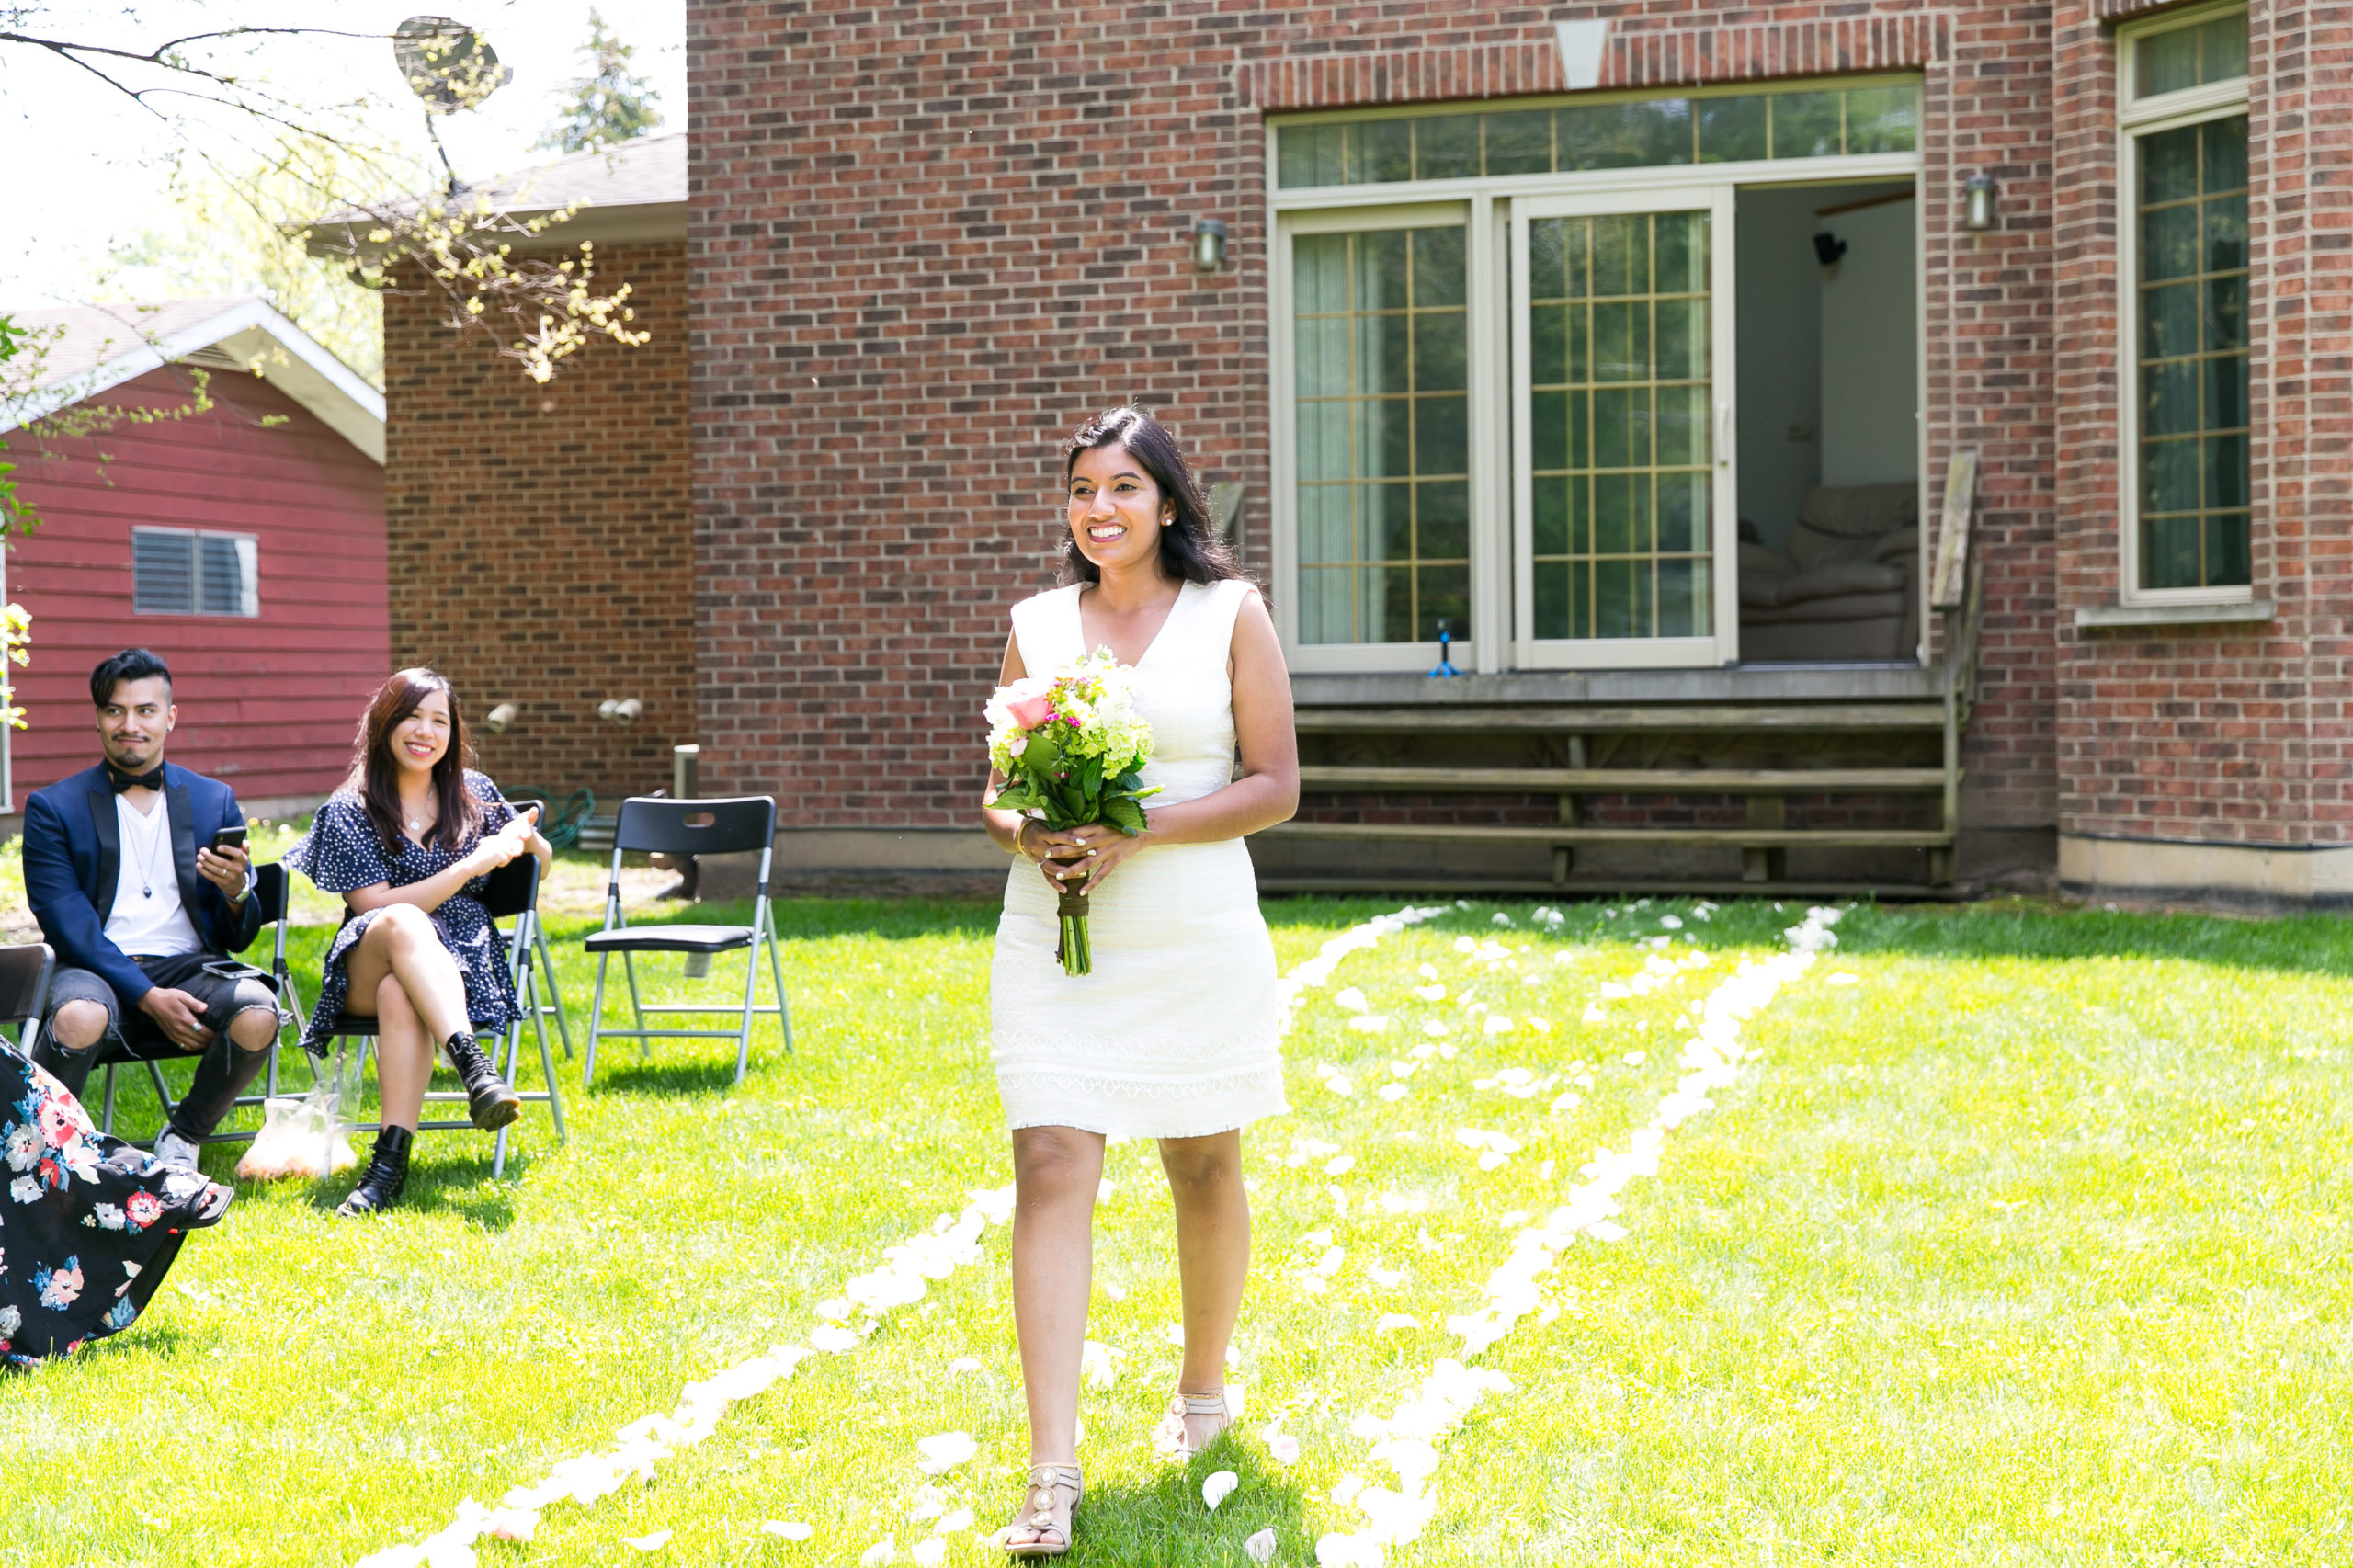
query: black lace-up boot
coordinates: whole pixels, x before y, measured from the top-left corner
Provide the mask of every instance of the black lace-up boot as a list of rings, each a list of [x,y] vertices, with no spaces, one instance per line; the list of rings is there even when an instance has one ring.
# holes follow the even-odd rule
[[[370,1159],[358,1184],[335,1212],[338,1218],[362,1217],[381,1211],[396,1204],[404,1187],[415,1134],[410,1129],[388,1126],[379,1131]]]
[[[475,1128],[488,1131],[508,1125],[517,1119],[522,1103],[520,1096],[502,1080],[471,1032],[460,1031],[450,1036],[444,1048],[451,1062],[460,1074],[469,1098],[469,1118]]]

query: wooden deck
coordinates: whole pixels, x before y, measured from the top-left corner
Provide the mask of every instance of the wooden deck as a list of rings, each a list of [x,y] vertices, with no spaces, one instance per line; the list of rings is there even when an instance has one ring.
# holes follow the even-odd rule
[[[1424,676],[1309,675],[1293,677],[1304,816],[1264,835],[1276,853],[1260,880],[1268,891],[1742,892],[1821,897],[1837,892],[1930,898],[1952,896],[1953,850],[1959,833],[1960,753],[1972,687],[1978,595],[1967,534],[1973,498],[1973,458],[1959,453],[1949,473],[1927,599],[1942,619],[1940,665],[1764,665],[1710,670],[1634,670]],[[1883,862],[1909,856],[1910,876],[1790,876],[1788,856],[1824,850],[1865,852]],[[1690,854],[1656,856],[1649,871],[1604,864],[1579,874],[1578,853],[1646,848],[1739,856],[1737,878],[1689,874]],[[1479,869],[1455,870],[1385,851],[1411,845],[1489,852]],[[1743,801],[1739,823],[1698,820],[1704,797]],[[1902,801],[1935,796],[1931,821],[1897,825],[1865,818],[1923,814]],[[1432,797],[1486,797],[1486,822],[1476,807],[1419,805]],[[1693,809],[1634,806],[1632,801],[1692,799]],[[1525,821],[1545,796],[1556,821]],[[1790,798],[1802,798],[1810,824],[1790,823]]]

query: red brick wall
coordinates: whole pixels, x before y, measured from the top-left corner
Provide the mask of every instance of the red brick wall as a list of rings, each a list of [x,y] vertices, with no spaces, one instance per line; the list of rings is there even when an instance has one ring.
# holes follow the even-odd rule
[[[930,0],[883,9],[827,0],[783,9],[748,0],[689,0],[698,535],[703,575],[698,670],[707,779],[785,795],[789,823],[968,824],[980,778],[977,712],[1005,642],[1006,606],[1047,583],[1059,525],[1052,444],[1087,413],[1136,395],[1167,417],[1208,478],[1246,483],[1245,551],[1267,565],[1266,108],[1562,91],[1552,20],[1600,13],[1616,17],[1604,85],[1678,83],[1915,66],[1924,72],[1927,407],[1933,472],[1958,444],[1980,449],[1988,601],[1981,699],[1970,745],[1969,820],[1988,826],[2052,822],[2054,606],[2050,10],[2040,4],[1804,4],[1750,10],[1695,4],[1503,8],[1438,0],[1364,6],[1055,8]],[[2004,220],[1996,233],[1960,238],[1948,220],[1965,176],[1984,166],[2004,182]],[[1209,278],[1190,270],[1186,242],[1199,216],[1230,224],[1232,265]]]
[[[541,387],[473,334],[449,329],[441,300],[426,291],[386,299],[387,472],[392,654],[399,662],[434,664],[457,684],[485,770],[498,781],[566,790],[585,783],[605,802],[668,785],[672,744],[694,740],[695,580],[689,484],[685,264],[682,244],[599,247],[599,279],[629,281],[645,344],[630,347],[598,339]],[[629,727],[597,719],[600,699],[632,696],[645,702],[643,717]],[[494,736],[479,721],[501,700],[521,705],[520,722]]]
[[[40,528],[8,545],[8,594],[32,615],[31,664],[16,676],[28,727],[12,736],[17,800],[99,759],[87,681],[93,665],[130,644],[148,645],[172,667],[179,719],[167,750],[173,761],[227,781],[244,802],[327,793],[346,773],[358,711],[388,668],[382,472],[372,460],[276,388],[250,375],[217,370],[209,377],[209,413],[45,444],[22,431],[10,434],[6,460],[18,462],[23,496],[43,515]],[[197,528],[256,535],[257,618],[134,613],[131,531],[134,525]],[[98,403],[127,408],[181,409],[189,405],[186,371],[153,370],[99,396]]]
[[[2060,199],[2054,245],[2060,303],[2058,445],[2062,527],[2058,562],[2060,817],[2063,832],[2252,845],[2342,843],[2353,835],[2353,801],[2346,799],[2347,722],[2344,610],[2348,591],[2347,358],[2353,347],[2353,260],[2345,249],[2353,204],[2341,176],[2353,153],[2353,101],[2341,85],[2353,35],[2343,7],[2256,3],[2250,14],[2251,297],[2255,595],[2279,610],[2268,624],[2077,631],[2073,611],[2119,601],[2119,465],[2129,453],[2131,364],[2119,339],[2117,229],[2120,222],[2117,135],[2117,51],[2112,28],[2077,15],[2058,28],[2056,172]],[[2129,16],[2151,7],[2108,3],[2102,16]]]

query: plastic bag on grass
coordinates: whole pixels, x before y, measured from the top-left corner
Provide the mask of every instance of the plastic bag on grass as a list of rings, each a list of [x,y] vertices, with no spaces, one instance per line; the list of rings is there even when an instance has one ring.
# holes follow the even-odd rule
[[[332,1083],[322,1081],[301,1098],[270,1097],[265,1101],[265,1124],[237,1165],[236,1175],[242,1180],[266,1180],[296,1177],[320,1179],[355,1168],[358,1163],[355,1149],[336,1125],[340,1100]]]

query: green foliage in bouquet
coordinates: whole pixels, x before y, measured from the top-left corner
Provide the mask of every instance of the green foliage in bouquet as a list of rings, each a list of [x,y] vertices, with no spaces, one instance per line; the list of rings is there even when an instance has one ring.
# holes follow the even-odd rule
[[[1051,676],[1028,677],[995,691],[986,708],[992,762],[1007,781],[990,803],[995,808],[1033,814],[1053,830],[1105,824],[1132,838],[1148,825],[1141,801],[1159,790],[1142,783],[1141,770],[1153,753],[1151,726],[1132,710],[1131,670],[1120,665],[1108,649],[1100,649]],[[1086,898],[1066,891],[1059,902],[1060,956],[1065,973],[1079,976],[1092,971]]]
[[[1142,784],[1141,770],[1152,754],[1152,731],[1133,711],[1127,672],[1107,650],[1098,650],[1067,670],[1049,677],[1030,677],[998,690],[988,706],[991,758],[1008,781],[991,803],[995,808],[1034,813],[1053,830],[1104,823],[1132,837],[1147,825],[1141,802],[1159,788]]]

